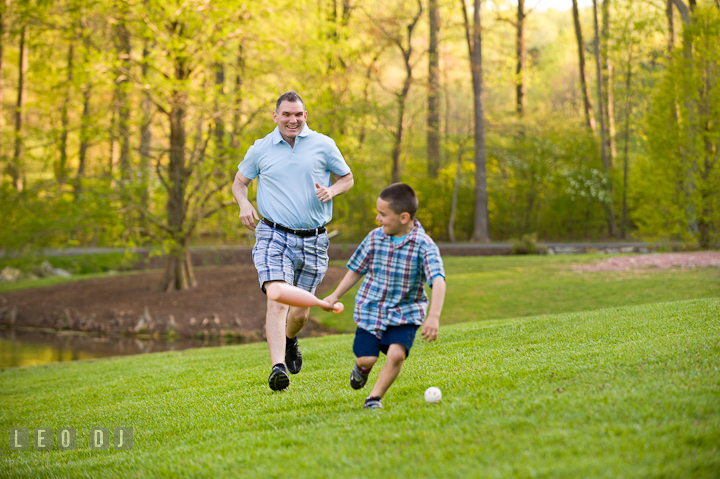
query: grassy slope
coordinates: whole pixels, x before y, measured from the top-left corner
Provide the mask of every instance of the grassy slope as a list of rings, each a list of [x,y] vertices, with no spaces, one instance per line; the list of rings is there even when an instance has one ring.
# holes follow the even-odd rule
[[[561,477],[717,477],[720,461],[720,300],[712,299],[629,307],[578,313],[443,326],[440,342],[428,345],[419,340],[400,377],[384,399],[385,410],[368,411],[360,409],[365,391],[352,391],[346,383],[352,361],[351,336],[332,336],[302,341],[306,367],[285,393],[272,393],[265,384],[268,371],[266,345],[258,344],[177,352],[7,370],[0,374],[0,427],[74,426],[80,430],[78,451],[10,451],[5,431],[0,446],[0,476],[38,476],[107,477],[191,475],[211,477],[526,477],[535,475]],[[136,447],[131,451],[88,451],[87,432],[91,426],[134,427]],[[445,397],[439,405],[426,406],[421,393],[430,385],[441,387]]]
[[[449,324],[473,321],[581,311],[610,307],[711,297],[720,297],[720,268],[652,270],[621,272],[575,272],[571,265],[594,263],[606,259],[608,255],[583,255],[579,256],[512,256],[480,257],[444,257],[448,288],[441,324]],[[342,314],[337,315],[314,308],[312,313],[326,325],[334,327],[339,331],[354,331],[355,325],[351,315],[357,286],[342,298],[346,308]],[[343,261],[335,264],[344,266]]]

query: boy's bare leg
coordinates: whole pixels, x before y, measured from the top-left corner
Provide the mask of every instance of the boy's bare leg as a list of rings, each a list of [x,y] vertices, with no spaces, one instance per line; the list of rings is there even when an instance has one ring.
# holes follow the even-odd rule
[[[404,345],[395,343],[390,345],[388,349],[386,362],[382,369],[370,395],[370,396],[382,398],[386,392],[398,376],[400,372],[406,356],[407,351]]]
[[[285,362],[285,350],[286,340],[285,336],[286,324],[286,319],[288,315],[288,311],[290,307],[281,303],[268,299],[267,303],[266,326],[266,334],[272,365]]]
[[[294,338],[305,325],[309,317],[310,308],[290,307],[289,313],[287,317],[287,324],[285,331],[287,338]]]
[[[356,359],[356,363],[362,368],[366,370],[370,370],[374,365],[378,359],[378,357],[376,356],[365,356],[363,357],[357,357]]]

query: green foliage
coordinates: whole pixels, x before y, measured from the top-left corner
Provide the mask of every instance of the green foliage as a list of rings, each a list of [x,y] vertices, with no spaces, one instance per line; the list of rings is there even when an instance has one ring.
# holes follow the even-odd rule
[[[652,107],[647,116],[647,129],[648,155],[639,162],[635,174],[637,181],[633,196],[635,206],[633,215],[640,234],[647,238],[681,240],[691,247],[707,249],[718,245],[720,241],[720,51],[720,12],[715,8],[698,8],[693,16],[693,22],[683,35],[684,48],[676,50],[667,71],[654,96]]]
[[[41,263],[48,261],[53,267],[63,269],[75,275],[82,275],[94,273],[99,273],[111,271],[119,271],[130,270],[139,260],[139,255],[129,252],[124,253],[107,253],[72,255],[55,255],[51,256],[35,255],[29,255],[12,258],[4,258],[0,260],[0,269],[10,266],[31,272],[39,267]]]
[[[521,255],[526,255],[543,254],[547,253],[547,248],[541,247],[537,244],[537,234],[533,233],[531,234],[524,234],[520,240],[513,240],[511,250],[512,254]]]
[[[92,244],[98,246],[113,245],[121,236],[124,229],[123,218],[115,201],[117,197],[106,182],[85,180],[83,183],[88,192],[75,198],[62,186],[42,184],[33,189],[26,189],[18,193],[5,184],[0,189],[0,201],[3,206],[0,210],[0,223],[4,225],[0,230],[0,248],[6,256],[30,254],[44,248],[61,248],[67,246]]]
[[[304,0],[288,3],[227,0],[179,2],[86,2],[64,1],[13,2],[3,7],[8,36],[3,46],[4,107],[2,113],[0,182],[4,201],[0,218],[9,221],[13,234],[0,234],[0,247],[10,251],[68,245],[160,245],[169,251],[185,248],[187,241],[201,244],[250,243],[254,240],[239,224],[229,184],[249,145],[275,128],[269,116],[277,96],[295,88],[306,100],[310,127],[335,139],[355,174],[356,187],[335,201],[332,228],[341,231],[343,241],[359,241],[374,225],[376,194],[390,182],[390,155],[397,128],[397,93],[406,74],[402,55],[392,39],[398,21],[416,10],[415,1],[319,2]],[[577,80],[577,50],[570,11],[532,9],[526,20],[527,65],[524,74],[528,104],[521,119],[515,114],[515,1],[482,2],[488,191],[491,237],[503,241],[534,232],[543,240],[595,239],[608,236],[607,209],[611,206],[620,217],[622,181],[618,162],[607,175],[600,163],[598,141],[583,125],[582,101]],[[459,155],[461,159],[454,237],[467,242],[474,228],[474,176],[471,85],[462,16],[457,2],[441,0],[441,101],[442,165],[437,178],[427,177],[426,138],[428,24],[424,14],[413,33],[413,81],[407,98],[401,155],[401,180],[414,186],[421,200],[419,219],[436,240],[446,241]],[[693,220],[666,235],[682,217],[675,210],[654,215],[649,205],[675,202],[670,193],[658,201],[641,193],[663,183],[651,180],[653,167],[635,164],[644,153],[643,120],[659,76],[665,71],[666,37],[664,12],[645,2],[619,0],[611,3],[609,54],[614,66],[618,148],[621,152],[621,128],[628,128],[630,212],[646,236],[692,237]],[[13,102],[20,75],[18,35],[21,26],[27,26],[31,51],[22,131],[15,135]],[[22,139],[22,163],[27,196],[17,200],[7,184],[16,139]],[[693,199],[698,229],[715,230],[713,202],[706,211]],[[184,151],[187,169],[171,169],[170,153]],[[700,198],[716,184],[687,178]],[[170,205],[183,205],[181,227],[170,223]],[[170,144],[180,123],[185,127],[185,146]],[[587,40],[592,24],[589,9],[580,11]],[[703,110],[694,117],[700,122],[706,115],[713,132],[713,112]],[[669,156],[674,149],[656,142],[653,150]],[[658,128],[651,126],[647,139],[659,138]],[[691,166],[672,173],[695,175]],[[698,81],[698,69],[682,82]],[[709,65],[718,60],[708,51]],[[126,33],[129,53],[122,49]],[[184,170],[188,178],[175,177]]]
[[[720,465],[720,404],[718,400],[720,340],[718,299],[680,302],[441,327],[439,340],[429,345],[419,338],[399,377],[383,399],[383,410],[369,411],[360,408],[368,390],[352,391],[347,380],[353,361],[351,335],[301,339],[305,364],[286,393],[273,393],[267,388],[268,354],[264,344],[209,348],[6,370],[0,374],[0,428],[51,427],[76,427],[79,447],[73,451],[10,451],[10,440],[0,441],[0,474],[4,477],[149,477],[164,476],[227,477],[412,477],[416,478],[519,477],[714,477]],[[88,439],[90,427],[133,427],[133,450],[90,451]],[[438,405],[426,405],[422,392],[430,385],[440,387],[444,397]],[[370,377],[375,382],[382,358]]]

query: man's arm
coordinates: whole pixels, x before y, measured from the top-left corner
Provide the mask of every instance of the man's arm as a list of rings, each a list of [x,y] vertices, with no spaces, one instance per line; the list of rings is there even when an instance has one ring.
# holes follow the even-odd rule
[[[341,282],[334,292],[325,298],[323,299],[333,305],[361,278],[363,276],[349,269]],[[327,311],[332,311],[332,308],[324,309]]]
[[[437,339],[439,326],[439,321],[443,306],[446,289],[446,283],[444,278],[438,275],[433,282],[432,287],[432,292],[430,309],[422,328],[422,337],[429,342]]]
[[[316,195],[321,202],[326,203],[329,201],[335,196],[341,195],[351,189],[354,184],[353,174],[351,172],[346,175],[337,178],[336,182],[329,187],[325,187],[321,186],[317,183],[315,184],[316,188]]]
[[[239,217],[243,225],[251,231],[255,231],[255,220],[259,221],[259,217],[255,209],[249,201],[248,198],[248,187],[251,181],[238,171],[235,177],[232,187],[233,195],[237,202],[240,208],[240,212]]]

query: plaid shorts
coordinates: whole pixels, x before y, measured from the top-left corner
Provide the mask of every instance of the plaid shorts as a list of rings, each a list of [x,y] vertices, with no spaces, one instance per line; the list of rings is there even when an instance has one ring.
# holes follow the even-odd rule
[[[280,280],[299,287],[314,294],[317,287],[327,272],[328,264],[328,251],[329,241],[326,233],[308,237],[300,237],[272,228],[261,221],[257,226],[255,231],[256,241],[252,252],[254,264],[256,268],[261,289],[265,292],[264,284],[269,281]]]

